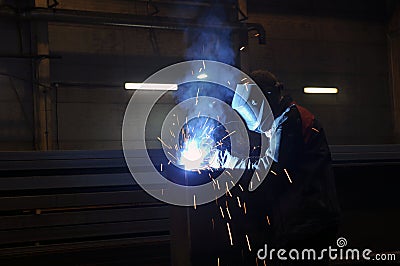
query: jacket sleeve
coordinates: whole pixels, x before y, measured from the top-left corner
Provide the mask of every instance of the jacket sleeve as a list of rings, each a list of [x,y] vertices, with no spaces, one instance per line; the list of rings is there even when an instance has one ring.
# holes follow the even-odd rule
[[[285,110],[282,114],[274,120],[272,127],[269,131],[264,133],[270,140],[269,146],[264,156],[258,157],[239,158],[231,155],[227,151],[222,155],[221,164],[222,168],[235,169],[269,169],[269,166],[275,161],[282,168],[293,168],[295,165],[297,156],[301,150],[302,144],[301,118],[295,106],[293,105]]]
[[[273,155],[272,154],[272,158],[278,163],[279,167],[291,169],[295,167],[302,149],[303,145],[302,128],[302,124],[300,115],[296,107],[293,105],[282,114],[282,118],[278,120],[274,133],[271,137],[271,147],[270,151]]]

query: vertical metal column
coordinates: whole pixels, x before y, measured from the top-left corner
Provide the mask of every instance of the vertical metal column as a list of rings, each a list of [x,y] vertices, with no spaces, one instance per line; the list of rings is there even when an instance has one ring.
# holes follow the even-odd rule
[[[56,149],[56,133],[57,129],[55,120],[56,118],[56,111],[55,107],[56,103],[55,95],[55,91],[50,88],[50,62],[48,58],[38,59],[33,61],[33,78],[39,83],[33,85],[34,118],[35,132],[35,150],[51,150]],[[37,54],[44,55],[49,55],[48,23],[44,21],[33,21],[31,24],[31,29],[32,51]],[[43,8],[47,7],[47,0],[35,0],[35,7],[39,7]],[[44,86],[37,84],[43,84]]]
[[[191,237],[190,207],[174,206],[170,206],[170,218],[171,250],[171,260],[172,266],[191,266],[191,252],[192,254],[191,245],[192,240]],[[185,172],[185,177],[186,185],[188,185],[187,177]],[[185,197],[188,197],[187,193]]]

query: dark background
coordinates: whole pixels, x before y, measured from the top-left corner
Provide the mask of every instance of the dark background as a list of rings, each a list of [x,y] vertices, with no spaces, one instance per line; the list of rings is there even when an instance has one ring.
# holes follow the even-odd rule
[[[133,92],[124,89],[124,82],[143,82],[148,76],[169,65],[189,59],[220,59],[221,51],[232,49],[231,63],[245,72],[265,68],[275,73],[298,103],[312,111],[324,125],[332,151],[338,194],[342,209],[342,223],[338,234],[347,238],[350,247],[369,248],[376,252],[400,252],[399,203],[400,137],[400,2],[395,0],[303,0],[225,0],[221,1],[139,0],[19,0],[0,0],[0,262],[4,265],[161,265],[190,265],[190,259],[207,256],[190,249],[200,247],[209,251],[211,247],[219,248],[228,255],[246,249],[246,245],[230,250],[224,219],[218,219],[221,230],[212,236],[225,243],[221,246],[213,242],[204,233],[211,229],[211,217],[216,221],[220,210],[212,203],[195,209],[170,206],[149,197],[133,180],[127,168],[121,149],[122,123],[126,106]],[[148,120],[146,139],[149,148],[159,152],[159,128],[166,114],[175,104],[173,94],[167,93],[155,106]],[[340,93],[333,95],[310,95],[302,93],[305,86],[337,87]],[[212,33],[205,45],[207,53],[197,52],[195,44],[202,41],[198,33]],[[215,10],[225,14],[204,20]],[[263,202],[253,201],[254,208]],[[347,264],[336,260],[335,264]]]

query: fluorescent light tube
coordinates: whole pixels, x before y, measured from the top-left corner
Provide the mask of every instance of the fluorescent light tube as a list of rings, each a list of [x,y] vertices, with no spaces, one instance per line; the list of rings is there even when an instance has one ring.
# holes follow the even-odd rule
[[[130,90],[176,90],[178,89],[178,85],[176,84],[166,84],[148,83],[125,83],[125,89]]]
[[[304,89],[304,93],[311,94],[336,94],[338,93],[338,89],[337,88],[333,88],[315,87],[305,87]]]

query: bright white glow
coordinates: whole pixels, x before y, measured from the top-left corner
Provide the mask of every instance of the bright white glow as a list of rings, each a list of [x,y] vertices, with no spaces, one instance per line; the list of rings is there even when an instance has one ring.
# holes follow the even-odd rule
[[[243,51],[245,48],[243,45],[240,49],[240,51]]]
[[[205,159],[212,156],[211,152],[215,145],[215,141],[211,138],[203,138],[197,137],[199,138],[188,139],[190,140],[185,141],[183,149],[180,151],[179,162],[180,165],[184,166],[185,170],[190,170],[203,169],[209,162]]]
[[[165,84],[147,83],[125,83],[125,89],[130,90],[176,90],[178,89],[178,85],[176,84]]]
[[[204,79],[208,77],[209,76],[205,73],[201,73],[203,74],[200,74],[196,77],[199,79]]]
[[[202,157],[202,153],[198,146],[198,144],[194,141],[190,141],[189,143],[188,141],[187,148],[183,151],[182,155],[187,159],[191,161],[195,161],[201,158]]]
[[[311,93],[328,94],[336,94],[338,93],[338,89],[336,88],[332,88],[314,87],[305,87],[304,89],[304,93],[311,94]]]

